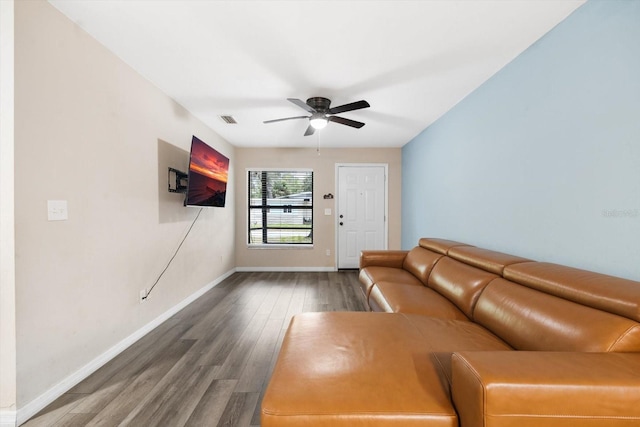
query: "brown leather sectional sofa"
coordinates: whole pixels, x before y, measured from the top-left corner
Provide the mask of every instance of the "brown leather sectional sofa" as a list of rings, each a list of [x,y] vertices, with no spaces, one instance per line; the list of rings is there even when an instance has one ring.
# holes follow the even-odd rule
[[[293,317],[262,403],[262,426],[451,426],[473,427],[514,426],[640,426],[640,283],[549,263],[537,262],[448,240],[423,238],[411,251],[364,251],[361,257],[360,279],[363,293],[373,313],[353,312],[307,313]]]

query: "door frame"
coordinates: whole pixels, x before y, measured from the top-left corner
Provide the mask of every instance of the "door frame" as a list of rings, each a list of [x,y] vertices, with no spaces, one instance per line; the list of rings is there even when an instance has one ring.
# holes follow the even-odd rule
[[[388,249],[388,228],[389,220],[388,211],[389,213],[388,178],[389,174],[388,171],[389,167],[388,163],[353,163],[335,163],[335,192],[336,196],[334,206],[334,240],[335,244],[334,251],[334,264],[336,272],[339,268],[339,246],[338,225],[339,219],[338,215],[340,206],[339,205],[340,200],[339,175],[339,167],[383,167],[385,176],[384,185],[384,213],[383,248],[384,250]]]

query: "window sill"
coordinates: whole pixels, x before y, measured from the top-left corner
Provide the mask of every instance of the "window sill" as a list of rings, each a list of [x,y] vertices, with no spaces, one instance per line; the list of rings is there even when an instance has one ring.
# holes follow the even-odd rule
[[[250,244],[252,245],[247,245],[247,249],[259,249],[257,250],[265,249],[274,250],[272,249],[280,250],[284,249],[288,250],[293,249],[308,250],[314,248],[313,244]]]

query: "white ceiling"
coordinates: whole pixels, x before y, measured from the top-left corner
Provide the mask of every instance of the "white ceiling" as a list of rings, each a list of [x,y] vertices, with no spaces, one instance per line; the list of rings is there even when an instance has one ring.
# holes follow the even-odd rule
[[[141,74],[234,145],[246,147],[309,147],[320,143],[325,147],[401,147],[527,48],[582,4],[586,0],[465,0],[387,1],[243,0],[230,1],[182,0],[49,0],[53,5]],[[335,123],[309,137],[302,136],[308,125],[306,118],[263,125],[264,120],[308,114],[285,98],[306,99],[313,96],[327,97],[336,106],[364,99],[371,103],[371,108],[340,114],[367,124],[359,130]],[[226,125],[218,115],[233,115],[239,124]]]

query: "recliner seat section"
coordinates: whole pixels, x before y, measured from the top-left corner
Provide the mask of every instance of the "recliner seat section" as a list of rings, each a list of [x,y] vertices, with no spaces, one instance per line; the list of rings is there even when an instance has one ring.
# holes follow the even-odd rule
[[[423,284],[420,279],[409,271],[404,269],[404,263],[408,253],[407,251],[390,251],[388,258],[383,257],[386,251],[380,251],[379,257],[377,252],[372,252],[365,262],[369,263],[368,268],[360,270],[359,278],[361,285],[361,290],[367,299],[376,282],[387,280],[393,281],[395,283],[400,283],[419,286]]]
[[[528,259],[479,248],[450,240],[421,238],[418,246],[409,251],[364,251],[362,255],[359,276],[364,297],[373,311],[404,311],[434,316],[445,316],[445,318],[459,318],[459,313],[448,308],[444,310],[434,309],[434,306],[445,309],[446,302],[433,304],[433,292],[403,287],[393,288],[387,284],[426,286],[449,300],[449,304],[454,304],[465,316],[470,317],[473,307],[484,287],[492,280],[500,276],[506,267],[516,264],[530,262]],[[384,261],[384,252],[389,252],[390,260]]]
[[[373,286],[369,295],[369,304],[372,311],[397,312],[419,314],[446,319],[468,320],[468,317],[452,302],[440,294],[436,291],[425,286],[398,286],[397,283],[387,281],[378,282]]]
[[[361,256],[360,287],[372,313],[307,313],[295,316],[288,329],[262,404],[262,426],[449,426],[474,427],[531,426],[640,426],[640,283],[568,267],[526,259],[444,239],[422,238],[411,251],[364,251]]]
[[[442,256],[447,254],[449,248],[466,245],[457,242],[441,239],[421,239],[419,246],[410,251],[367,251],[366,257],[361,257],[360,266],[360,279],[363,293],[367,300],[374,284],[381,281],[388,280],[398,283],[415,284],[426,284],[432,268]]]

